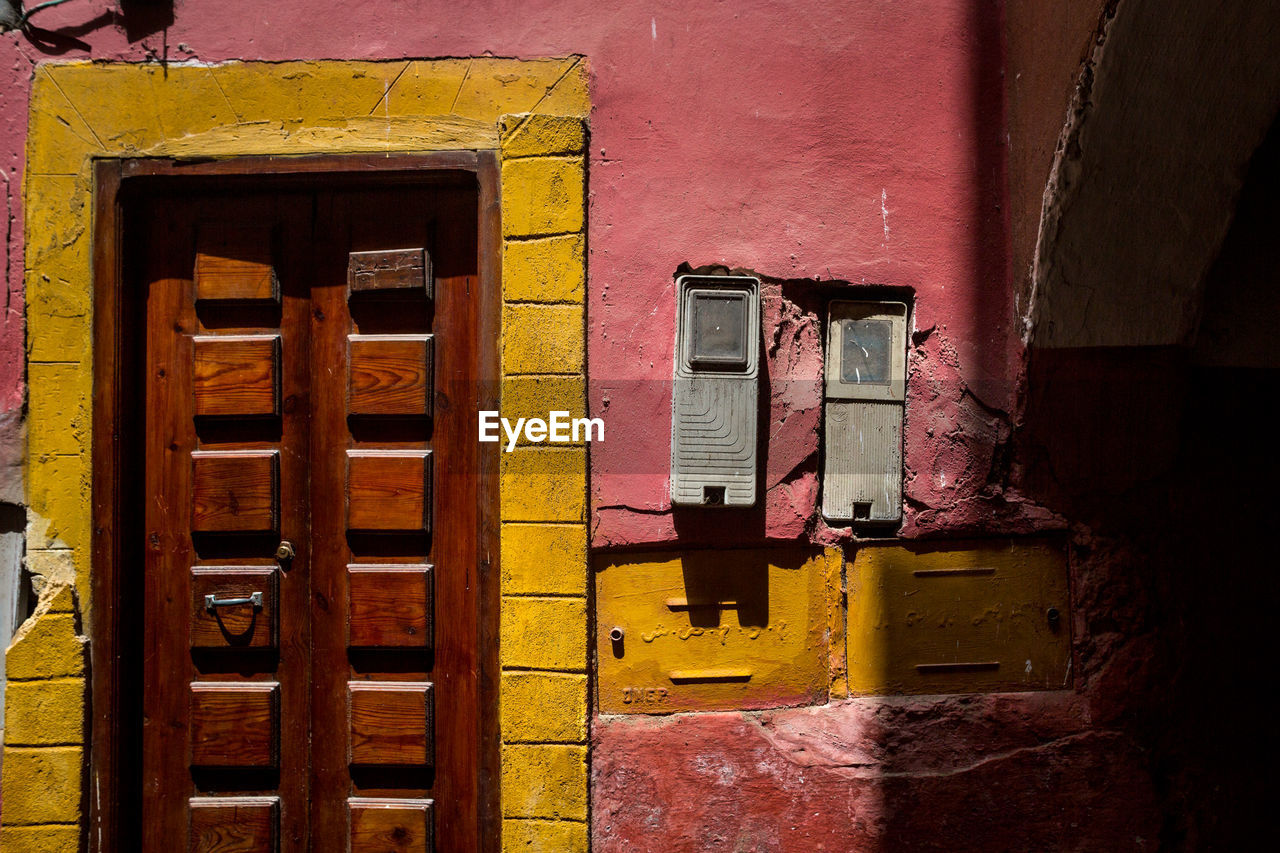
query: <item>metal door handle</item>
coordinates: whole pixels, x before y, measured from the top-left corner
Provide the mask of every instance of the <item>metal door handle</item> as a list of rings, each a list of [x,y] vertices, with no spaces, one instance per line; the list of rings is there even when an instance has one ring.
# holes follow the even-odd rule
[[[212,613],[217,607],[251,604],[256,611],[263,608],[263,593],[257,590],[247,597],[222,599],[218,599],[214,594],[205,595],[204,600],[206,609]]]

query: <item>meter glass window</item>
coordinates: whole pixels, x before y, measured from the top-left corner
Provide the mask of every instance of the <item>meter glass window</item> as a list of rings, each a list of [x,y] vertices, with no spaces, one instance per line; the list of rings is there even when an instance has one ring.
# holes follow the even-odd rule
[[[692,345],[690,351],[690,362],[694,367],[731,368],[745,368],[747,364],[747,310],[746,293],[707,293],[693,293]]]
[[[891,321],[879,319],[858,319],[842,321],[841,382],[849,384],[869,384],[884,385],[890,382],[890,355],[892,339]]]

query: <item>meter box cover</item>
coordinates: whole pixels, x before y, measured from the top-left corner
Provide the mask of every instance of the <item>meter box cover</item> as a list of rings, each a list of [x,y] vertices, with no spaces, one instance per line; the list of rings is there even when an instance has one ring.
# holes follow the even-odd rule
[[[759,280],[749,276],[682,276],[677,279],[677,322],[671,462],[671,501],[676,506],[752,506],[756,503],[757,433],[760,321]]]

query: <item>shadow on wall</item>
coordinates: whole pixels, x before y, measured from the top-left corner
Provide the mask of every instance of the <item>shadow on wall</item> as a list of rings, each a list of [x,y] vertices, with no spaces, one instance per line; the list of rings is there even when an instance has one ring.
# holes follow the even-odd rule
[[[1268,815],[1270,769],[1280,753],[1270,709],[1246,688],[1271,667],[1274,641],[1270,627],[1280,596],[1273,546],[1265,532],[1280,468],[1273,432],[1273,400],[1280,391],[1280,349],[1273,331],[1280,318],[1275,282],[1280,276],[1280,253],[1273,235],[1280,211],[1280,125],[1277,121],[1253,159],[1231,227],[1205,282],[1198,340],[1191,346],[1037,349],[1031,353],[1025,428],[1021,438],[1028,490],[1083,523],[1074,542],[1075,594],[1085,621],[1078,651],[1086,690],[1094,697],[1098,724],[1118,727],[1150,756],[1150,770],[1163,804],[1162,844],[1171,849],[1201,848],[1246,849],[1277,832]]]
[[[67,9],[60,13],[56,23],[52,23],[38,2],[23,4],[11,1],[0,5],[0,26],[15,27],[21,22],[24,36],[32,46],[47,56],[59,56],[72,52],[90,52],[92,47],[81,39],[105,27],[116,26],[123,30],[129,42],[134,43],[157,33],[165,32],[174,21],[173,0],[118,0],[119,9],[103,11],[89,19],[71,18]],[[24,4],[29,18],[24,21],[16,8]],[[169,61],[167,40],[164,54],[159,60]]]

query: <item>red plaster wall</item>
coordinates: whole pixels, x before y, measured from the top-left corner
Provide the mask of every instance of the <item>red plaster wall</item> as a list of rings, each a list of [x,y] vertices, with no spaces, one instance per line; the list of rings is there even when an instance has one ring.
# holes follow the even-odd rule
[[[33,62],[80,57],[187,60],[429,57],[492,54],[518,56],[586,54],[592,69],[589,350],[592,407],[608,419],[608,441],[593,448],[594,541],[598,545],[669,541],[676,534],[667,501],[674,274],[679,264],[727,264],[785,282],[801,297],[816,281],[910,287],[916,294],[915,325],[951,358],[948,378],[913,396],[908,452],[909,530],[938,528],[943,522],[916,513],[963,503],[984,491],[997,425],[975,441],[955,434],[974,417],[1000,419],[1011,408],[1014,367],[1005,213],[1002,14],[1000,3],[941,0],[926,5],[891,2],[614,2],[365,2],[327,15],[305,0],[178,2],[171,26],[148,34],[143,4],[125,3],[125,26],[115,26],[109,0],[79,0],[38,14],[37,23],[75,37],[1,38],[0,146],[14,223],[20,223],[19,197],[27,89]],[[818,338],[812,329],[769,361],[773,398],[766,507],[750,535],[758,538],[829,537],[814,523]],[[0,360],[0,408],[11,411],[21,401],[20,295],[12,299]],[[10,241],[12,288],[21,268],[20,229]],[[794,311],[774,293],[767,317]],[[976,520],[951,512],[945,525],[963,526]]]

